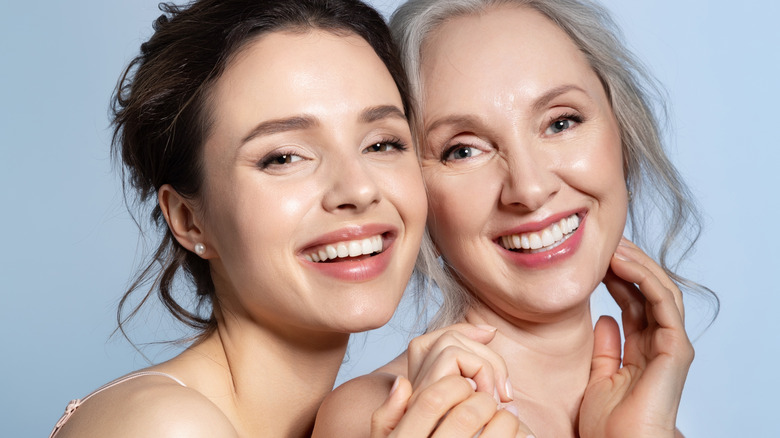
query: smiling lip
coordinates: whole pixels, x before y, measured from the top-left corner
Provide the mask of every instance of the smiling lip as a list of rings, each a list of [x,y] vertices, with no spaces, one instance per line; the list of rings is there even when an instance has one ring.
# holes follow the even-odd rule
[[[371,280],[382,274],[386,269],[392,257],[393,243],[397,236],[397,228],[384,224],[369,224],[348,227],[320,236],[299,251],[299,257],[304,265],[326,275],[343,281],[354,282],[359,282]]]
[[[543,268],[563,260],[574,254],[581,243],[587,215],[585,211],[571,211],[555,215],[543,221],[532,223],[528,223],[504,233],[495,240],[496,245],[501,248],[501,253],[516,264],[531,268]],[[521,243],[520,235],[523,239]]]

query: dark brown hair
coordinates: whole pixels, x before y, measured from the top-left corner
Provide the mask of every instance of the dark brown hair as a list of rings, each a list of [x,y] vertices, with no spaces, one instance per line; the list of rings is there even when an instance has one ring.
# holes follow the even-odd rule
[[[112,154],[117,159],[121,159],[126,202],[132,215],[134,207],[150,206],[152,225],[163,234],[158,246],[120,301],[117,313],[118,329],[126,336],[123,324],[133,317],[155,292],[169,312],[178,320],[197,331],[195,338],[209,333],[217,327],[212,308],[214,289],[208,262],[182,247],[168,228],[156,199],[156,193],[162,185],[169,184],[182,196],[193,199],[199,195],[203,181],[202,168],[202,148],[212,123],[208,105],[208,94],[234,55],[248,43],[260,36],[275,31],[306,31],[319,29],[340,34],[354,34],[366,40],[386,66],[398,87],[407,117],[412,117],[406,79],[389,31],[383,19],[374,9],[358,0],[199,0],[182,7],[167,2],[159,5],[163,14],[153,23],[154,35],[140,47],[140,54],[132,60],[122,75],[112,98],[113,128]],[[193,284],[196,292],[195,306],[181,305],[173,296],[175,280],[183,273],[183,280]],[[125,315],[124,310],[131,295],[145,285],[150,287],[136,306]]]

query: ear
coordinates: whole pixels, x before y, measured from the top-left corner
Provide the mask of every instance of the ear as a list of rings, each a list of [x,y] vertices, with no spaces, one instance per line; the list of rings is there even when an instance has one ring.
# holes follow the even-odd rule
[[[190,201],[183,197],[169,184],[164,184],[158,191],[158,203],[169,227],[174,237],[182,246],[190,251],[195,252],[195,245],[199,243],[204,244],[206,249],[205,253],[198,255],[205,259],[209,258],[210,246],[206,240],[201,223]]]

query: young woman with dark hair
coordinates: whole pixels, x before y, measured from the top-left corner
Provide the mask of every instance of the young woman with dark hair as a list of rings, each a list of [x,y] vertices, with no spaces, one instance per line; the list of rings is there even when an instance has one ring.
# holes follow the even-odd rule
[[[386,25],[378,13],[358,0],[199,0],[185,7],[164,4],[153,34],[121,77],[114,99],[114,153],[122,162],[129,205],[149,206],[152,223],[161,234],[158,247],[123,299],[118,316],[120,327],[139,310],[122,311],[132,293],[140,291],[142,304],[156,293],[172,315],[197,331],[192,345],[173,359],[121,378],[69,406],[51,436],[153,437],[302,437],[310,434],[319,403],[332,388],[351,333],[379,327],[390,319],[409,279],[420,246],[426,213],[425,193],[408,123],[411,112],[405,79]],[[181,284],[191,284],[192,297],[181,297]]]

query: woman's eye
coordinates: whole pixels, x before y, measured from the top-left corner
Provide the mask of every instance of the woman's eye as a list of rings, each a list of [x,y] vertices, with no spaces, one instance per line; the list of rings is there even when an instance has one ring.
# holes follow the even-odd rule
[[[377,152],[384,152],[403,151],[407,149],[405,145],[399,141],[386,141],[373,144],[367,147],[363,150],[362,154]]]
[[[545,131],[545,135],[552,135],[560,133],[571,128],[582,120],[580,117],[572,115],[564,115],[555,120],[549,125]]]
[[[265,169],[272,166],[283,166],[295,162],[300,161],[304,158],[294,154],[280,154],[269,157],[265,159],[261,162],[261,168]]]
[[[480,155],[484,152],[479,149],[471,146],[458,145],[449,149],[445,152],[444,161],[459,160],[475,157]]]

